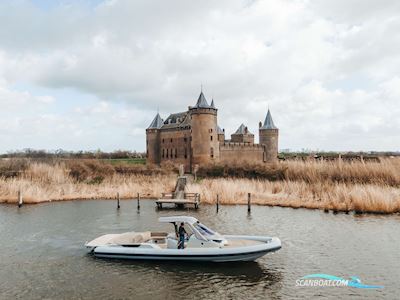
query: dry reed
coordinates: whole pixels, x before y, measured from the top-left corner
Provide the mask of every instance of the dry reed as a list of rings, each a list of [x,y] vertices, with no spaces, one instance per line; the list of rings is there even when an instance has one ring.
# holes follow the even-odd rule
[[[218,172],[212,174],[227,173],[232,177],[224,178],[206,178],[188,186],[186,191],[200,193],[204,203],[214,203],[217,193],[222,204],[246,204],[248,192],[252,194],[252,203],[262,205],[272,205],[298,208],[327,209],[338,211],[352,211],[389,213],[400,212],[400,159],[385,159],[378,163],[313,162],[291,161],[265,167],[257,166],[252,170],[249,165],[235,171],[234,167],[218,166]],[[176,175],[165,169],[141,166],[132,167],[124,166],[112,166],[94,161],[72,161],[70,162],[58,162],[49,164],[41,162],[18,163],[19,171],[11,176],[0,175],[0,202],[16,202],[18,190],[22,190],[25,203],[36,203],[46,201],[80,199],[115,199],[117,192],[123,198],[134,198],[138,192],[150,198],[158,198],[162,192],[171,192],[175,186]],[[10,162],[7,163],[5,174],[9,174]],[[238,178],[251,174],[250,178]],[[268,176],[272,176],[272,180],[267,180]]]
[[[11,203],[17,201],[17,194],[20,189],[23,193],[25,203],[36,203],[48,201],[80,199],[115,199],[118,192],[121,198],[134,198],[139,193],[149,198],[153,198],[157,197],[163,192],[172,190],[175,184],[175,175],[156,175],[150,176],[146,175],[134,174],[127,175],[111,173],[107,175],[99,183],[91,179],[82,182],[69,175],[71,170],[69,170],[64,163],[52,165],[41,163],[30,163],[23,177],[4,178],[0,179],[0,202],[6,202]]]
[[[348,211],[390,213],[400,212],[400,189],[394,187],[382,185],[334,183],[315,183],[313,184],[302,181],[274,181],[274,182],[258,179],[219,178],[215,179],[204,179],[198,184],[192,184],[187,187],[188,192],[193,192],[200,193],[202,198],[202,202],[211,204],[215,203],[217,193],[219,197],[220,204],[247,204],[247,193],[252,193],[252,204],[299,208],[326,209],[337,211]]]

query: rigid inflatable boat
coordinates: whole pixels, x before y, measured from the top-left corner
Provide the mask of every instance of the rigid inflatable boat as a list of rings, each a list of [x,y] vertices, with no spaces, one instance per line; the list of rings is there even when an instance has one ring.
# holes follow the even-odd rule
[[[119,234],[107,234],[99,237],[85,244],[89,252],[97,257],[106,258],[146,260],[174,260],[197,261],[229,262],[232,261],[252,261],[270,252],[278,251],[281,247],[281,240],[276,237],[236,235],[221,235],[199,222],[196,218],[187,216],[160,217],[158,222],[174,224],[174,232],[170,233],[164,232],[130,232]],[[178,249],[178,226],[183,222],[187,234],[184,245],[184,249]]]

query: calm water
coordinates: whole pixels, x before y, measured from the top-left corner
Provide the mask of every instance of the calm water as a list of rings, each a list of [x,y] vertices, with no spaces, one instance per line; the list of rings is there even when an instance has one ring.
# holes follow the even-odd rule
[[[14,206],[0,205],[0,299],[77,299],[81,298],[88,299],[189,299],[258,298],[283,299],[302,298],[307,299],[316,297],[374,299],[379,298],[398,299],[400,290],[400,216],[358,216],[342,214],[334,215],[316,211],[254,206],[249,217],[245,206],[222,206],[219,213],[215,214],[215,207],[203,205],[197,212],[156,211],[154,201],[142,201],[140,214],[136,210],[136,201],[123,201],[119,212],[114,201],[75,201],[26,206],[20,209]],[[151,229],[160,230],[166,228],[156,222],[158,216],[189,213],[221,233],[234,234],[266,234],[280,237],[283,242],[283,249],[251,263],[217,265],[213,264],[142,262],[102,260],[86,255],[83,243],[105,233],[146,230]],[[310,273],[324,273],[345,277],[356,275],[366,284],[385,285],[383,290],[365,290],[346,287],[295,287],[295,280]]]

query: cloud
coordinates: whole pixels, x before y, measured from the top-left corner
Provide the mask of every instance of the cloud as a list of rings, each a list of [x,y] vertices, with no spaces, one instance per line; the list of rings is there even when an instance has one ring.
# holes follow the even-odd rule
[[[252,131],[257,132],[258,120],[264,119],[267,106],[271,107],[276,124],[281,128],[281,148],[358,149],[398,149],[400,145],[393,139],[400,126],[394,119],[397,109],[400,60],[399,1],[358,0],[294,1],[279,0],[257,1],[233,0],[192,2],[175,0],[169,1],[142,1],[112,0],[90,7],[77,4],[60,5],[48,10],[38,7],[27,1],[3,1],[0,6],[0,88],[3,87],[3,105],[9,108],[25,101],[48,106],[38,114],[57,116],[64,125],[47,133],[54,136],[70,128],[97,146],[114,147],[104,136],[109,120],[114,130],[123,125],[127,129],[120,133],[121,147],[144,149],[144,129],[151,120],[158,106],[165,117],[168,113],[184,110],[195,103],[201,83],[209,99],[213,96],[219,109],[219,123],[231,133],[244,121]],[[23,82],[44,90],[51,94],[41,95],[13,90],[13,86]],[[75,90],[79,95],[80,103],[73,99],[58,100],[52,91],[60,97],[65,90]],[[80,149],[85,143],[81,139],[71,141],[70,147]],[[45,132],[49,124],[44,121],[36,126]],[[85,102],[88,95],[95,97],[97,102]],[[24,117],[32,114],[22,111],[18,116]],[[137,138],[128,142],[131,133]],[[58,138],[59,144],[69,145]]]

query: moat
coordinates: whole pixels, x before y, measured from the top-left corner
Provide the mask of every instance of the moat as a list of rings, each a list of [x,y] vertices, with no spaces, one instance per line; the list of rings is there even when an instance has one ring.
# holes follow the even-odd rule
[[[395,299],[398,295],[398,279],[400,275],[400,216],[336,214],[327,214],[321,211],[259,206],[253,206],[249,216],[245,206],[221,206],[217,215],[214,206],[203,205],[196,211],[156,210],[154,201],[142,201],[140,212],[136,210],[136,201],[122,201],[120,210],[116,209],[115,201],[90,200],[26,205],[19,209],[14,205],[0,205],[0,299],[77,299],[134,299],[226,299],[244,298],[278,299],[301,298],[308,299],[314,297],[370,299],[382,298]],[[282,250],[265,256],[253,263],[227,264],[208,264],[122,261],[96,259],[86,254],[83,243],[104,233],[165,229],[157,221],[157,217],[177,214],[193,215],[222,234],[265,234],[279,237],[282,241]],[[383,289],[359,289],[348,287],[296,287],[296,280],[311,273],[324,273],[347,278],[357,275],[365,284],[384,285]]]

